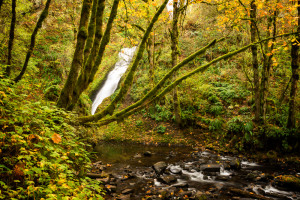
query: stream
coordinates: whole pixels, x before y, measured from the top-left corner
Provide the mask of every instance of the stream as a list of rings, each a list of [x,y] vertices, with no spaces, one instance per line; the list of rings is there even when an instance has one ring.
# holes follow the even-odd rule
[[[94,148],[100,161],[94,162],[92,171],[96,178],[103,183],[107,193],[105,199],[245,199],[284,199],[295,200],[300,199],[300,191],[296,191],[286,187],[284,188],[275,184],[275,177],[282,174],[300,175],[294,170],[276,165],[257,163],[246,160],[242,160],[237,157],[231,156],[222,156],[207,150],[203,151],[196,151],[188,147],[148,146],[137,144],[101,143]]]

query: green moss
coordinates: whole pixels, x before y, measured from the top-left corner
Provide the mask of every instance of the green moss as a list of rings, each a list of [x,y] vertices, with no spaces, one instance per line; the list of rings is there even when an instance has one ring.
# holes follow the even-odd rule
[[[279,186],[287,188],[292,190],[299,191],[300,189],[300,178],[297,177],[292,175],[280,175],[282,176],[277,176],[275,179],[275,183]]]

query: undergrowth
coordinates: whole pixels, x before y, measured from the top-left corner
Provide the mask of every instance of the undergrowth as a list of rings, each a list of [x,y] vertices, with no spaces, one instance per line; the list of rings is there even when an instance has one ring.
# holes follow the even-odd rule
[[[31,94],[27,94],[20,85],[25,83],[15,84],[11,81],[1,76],[0,81],[0,173],[0,199],[91,199],[102,199],[103,191],[98,182],[85,177],[86,172],[89,170],[91,162],[90,158],[91,156],[87,150],[88,146],[77,136],[78,130],[67,122],[76,116],[71,113],[67,113],[59,109],[50,103],[40,99],[36,101],[32,101]]]

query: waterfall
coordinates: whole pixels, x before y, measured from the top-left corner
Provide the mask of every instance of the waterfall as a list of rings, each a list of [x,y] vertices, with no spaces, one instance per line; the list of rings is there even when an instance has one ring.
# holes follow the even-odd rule
[[[134,55],[135,51],[137,47],[133,47],[131,48],[123,48],[119,54],[119,59],[117,63],[115,65],[114,69],[110,72],[109,73],[105,82],[97,94],[92,104],[91,114],[94,115],[96,111],[98,106],[101,104],[104,99],[112,95],[115,91],[122,76],[126,71]]]

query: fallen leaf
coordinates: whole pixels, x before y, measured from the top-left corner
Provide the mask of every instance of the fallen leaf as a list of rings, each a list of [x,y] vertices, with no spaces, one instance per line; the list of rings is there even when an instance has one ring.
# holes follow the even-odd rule
[[[52,141],[57,144],[61,142],[62,140],[61,136],[59,134],[55,133],[52,135]]]

